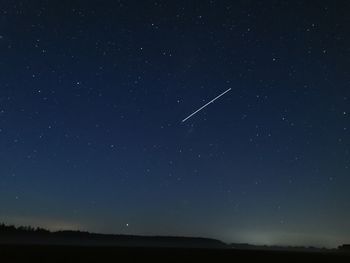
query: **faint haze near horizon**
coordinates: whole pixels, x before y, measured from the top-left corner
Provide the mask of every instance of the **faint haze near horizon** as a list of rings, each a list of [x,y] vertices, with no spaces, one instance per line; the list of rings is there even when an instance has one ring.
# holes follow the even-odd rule
[[[349,242],[347,235],[332,236],[322,235],[314,235],[301,232],[265,231],[265,232],[258,229],[254,231],[237,227],[236,229],[227,232],[220,235],[215,234],[217,233],[208,234],[208,231],[202,230],[190,235],[185,231],[178,231],[175,236],[200,237],[218,239],[228,244],[233,243],[244,243],[252,245],[267,246],[299,246],[323,248],[336,248],[341,245]],[[41,218],[19,217],[3,217],[2,219],[5,224],[13,224],[17,226],[24,226],[41,227],[51,231],[71,230],[76,231],[87,231],[91,233],[110,234],[114,234],[156,236],[158,235],[165,236],[172,236],[174,235],[172,231],[161,231],[157,232],[136,230],[130,225],[125,225],[124,229],[118,229],[112,232],[107,229],[101,228],[101,225],[79,225],[79,223],[66,222],[57,220]]]

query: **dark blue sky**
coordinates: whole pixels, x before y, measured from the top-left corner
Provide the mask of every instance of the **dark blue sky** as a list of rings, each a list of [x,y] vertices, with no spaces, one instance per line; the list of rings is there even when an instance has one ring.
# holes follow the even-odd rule
[[[78,229],[109,233],[205,236],[218,238],[228,242],[246,242],[260,244],[287,244],[327,246],[332,247],[350,241],[350,134],[350,3],[345,1],[53,1],[0,1],[0,221],[58,229]],[[198,108],[229,88],[233,89],[185,122],[180,121]]]

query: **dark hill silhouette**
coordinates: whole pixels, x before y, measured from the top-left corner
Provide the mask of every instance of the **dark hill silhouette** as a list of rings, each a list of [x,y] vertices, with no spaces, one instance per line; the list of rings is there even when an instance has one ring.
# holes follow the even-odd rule
[[[16,227],[12,225],[0,224],[0,262],[98,262],[123,260],[123,262],[172,262],[195,261],[228,262],[241,260],[247,262],[253,261],[294,262],[349,262],[350,254],[346,251],[350,245],[342,245],[337,249],[319,249],[307,247],[292,247],[258,246],[247,244],[226,244],[216,239],[189,237],[147,236],[99,234],[82,231],[57,231],[53,232],[42,228],[35,228],[28,226]]]
[[[116,246],[139,247],[187,247],[210,248],[228,248],[227,244],[215,239],[198,237],[157,236],[148,236],[126,235],[104,234],[91,233],[86,231],[78,231],[66,230],[53,232],[42,228],[35,228],[28,226],[23,226],[17,227],[10,225],[0,224],[0,244],[41,244],[64,245],[106,246]]]
[[[340,246],[339,245],[338,249],[345,252],[349,252],[350,254],[350,244],[344,244]]]

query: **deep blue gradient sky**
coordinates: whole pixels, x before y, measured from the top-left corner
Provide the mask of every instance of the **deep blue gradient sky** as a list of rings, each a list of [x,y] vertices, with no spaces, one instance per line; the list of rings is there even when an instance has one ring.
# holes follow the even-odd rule
[[[11,1],[0,2],[0,221],[59,229],[77,229],[108,233],[207,236],[230,242],[246,242],[260,244],[312,245],[333,247],[350,241],[350,3],[346,1],[70,1]],[[180,121],[229,87],[233,89],[184,123]]]

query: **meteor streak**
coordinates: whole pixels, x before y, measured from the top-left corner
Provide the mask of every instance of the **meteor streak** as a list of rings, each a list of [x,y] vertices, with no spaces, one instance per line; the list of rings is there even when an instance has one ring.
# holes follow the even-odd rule
[[[197,113],[207,106],[212,103],[219,98],[231,90],[231,88],[228,89],[210,101],[204,105],[188,116],[184,119],[183,118],[182,123],[184,122]]]

